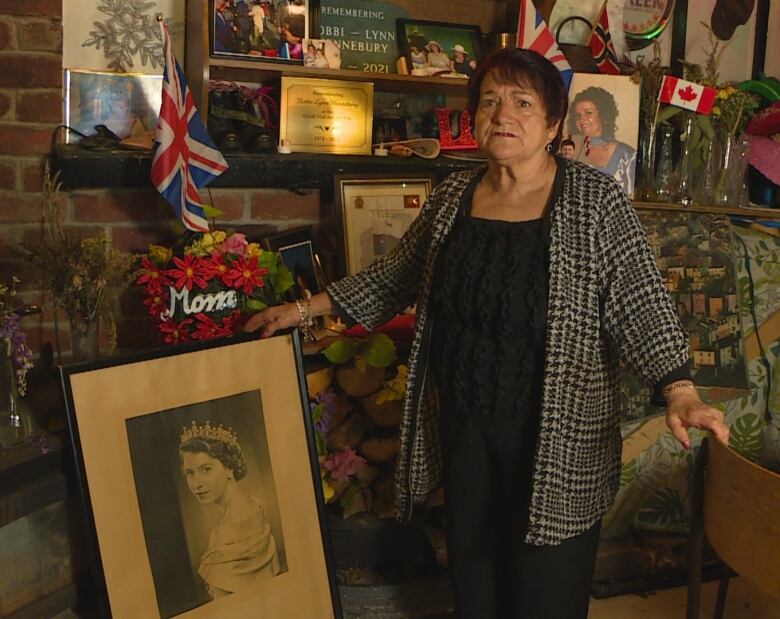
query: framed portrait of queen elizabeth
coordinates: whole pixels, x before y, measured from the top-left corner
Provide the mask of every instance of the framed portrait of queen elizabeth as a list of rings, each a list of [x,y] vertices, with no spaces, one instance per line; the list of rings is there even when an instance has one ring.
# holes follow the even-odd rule
[[[99,612],[104,617],[275,617],[298,616],[336,618],[342,616],[324,527],[322,490],[302,374],[300,340],[295,332],[264,340],[248,336],[62,368],[69,424],[89,532],[93,570],[100,595]]]

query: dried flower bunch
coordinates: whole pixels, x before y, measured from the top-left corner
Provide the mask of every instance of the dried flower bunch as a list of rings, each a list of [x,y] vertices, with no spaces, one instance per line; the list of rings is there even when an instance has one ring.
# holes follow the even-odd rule
[[[116,345],[116,325],[113,305],[132,280],[134,258],[113,248],[104,234],[81,239],[63,227],[63,214],[64,200],[58,174],[51,177],[48,165],[44,176],[43,233],[40,243],[33,245],[25,245],[23,249],[32,266],[35,282],[50,293],[55,307],[64,311],[70,319],[72,326],[86,332],[88,324],[100,320],[104,322],[108,329],[111,351]]]
[[[27,343],[27,336],[22,330],[20,324],[20,315],[14,310],[13,300],[16,296],[16,284],[20,281],[15,275],[11,287],[0,283],[0,337],[3,341],[7,360],[13,373],[15,387],[20,396],[24,396],[26,392],[26,379],[28,370],[33,367],[33,354]]]

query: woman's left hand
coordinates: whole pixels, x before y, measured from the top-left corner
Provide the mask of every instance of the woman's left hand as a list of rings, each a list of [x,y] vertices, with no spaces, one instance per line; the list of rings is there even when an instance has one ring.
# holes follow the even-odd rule
[[[687,450],[690,446],[690,442],[687,429],[691,427],[710,431],[722,444],[728,445],[729,435],[729,427],[725,424],[723,412],[702,402],[695,390],[679,389],[668,394],[667,401],[666,423],[675,437]]]

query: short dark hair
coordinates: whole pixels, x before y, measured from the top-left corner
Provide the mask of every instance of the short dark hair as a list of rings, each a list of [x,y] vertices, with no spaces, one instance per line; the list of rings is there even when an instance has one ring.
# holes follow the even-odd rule
[[[231,470],[236,481],[242,479],[245,475],[247,470],[243,454],[237,443],[234,444],[215,439],[207,438],[193,437],[181,444],[179,448],[182,456],[184,452],[197,453],[204,453],[220,461],[224,467]]]
[[[548,60],[534,51],[515,48],[509,48],[496,51],[480,61],[468,84],[468,99],[467,108],[473,120],[475,118],[480,96],[481,86],[488,73],[493,72],[496,80],[500,83],[515,83],[529,87],[535,91],[542,101],[549,127],[559,122],[557,134],[552,142],[552,152],[557,151],[562,134],[562,121],[566,116],[568,105],[567,89],[557,68]]]
[[[607,141],[613,141],[616,129],[616,121],[618,114],[618,109],[612,94],[601,87],[591,86],[578,93],[575,97],[570,107],[570,112],[567,123],[567,128],[569,133],[578,133],[576,122],[576,105],[581,102],[586,101],[592,102],[598,110],[603,128],[603,138]]]
[[[566,139],[565,139],[560,142],[559,149],[564,147],[565,146],[571,146],[572,148],[576,148],[576,145],[574,141],[568,138]]]

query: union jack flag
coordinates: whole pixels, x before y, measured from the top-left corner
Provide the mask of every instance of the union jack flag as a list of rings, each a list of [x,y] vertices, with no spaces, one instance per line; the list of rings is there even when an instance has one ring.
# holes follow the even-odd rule
[[[558,46],[552,33],[533,4],[532,0],[521,0],[517,38],[517,47],[535,51],[546,58],[558,68],[567,90],[572,80],[573,71],[566,58]]]
[[[618,61],[614,46],[612,42],[609,28],[606,1],[602,8],[595,26],[588,42],[593,57],[601,73],[619,75],[621,72],[617,63]]]
[[[228,168],[226,161],[209,136],[197,110],[183,72],[173,53],[169,33],[166,24],[161,19],[161,25],[165,62],[161,106],[156,129],[155,144],[151,173],[151,179],[158,191],[173,207],[187,229],[202,232],[208,232],[208,224],[198,190],[209,183]]]

